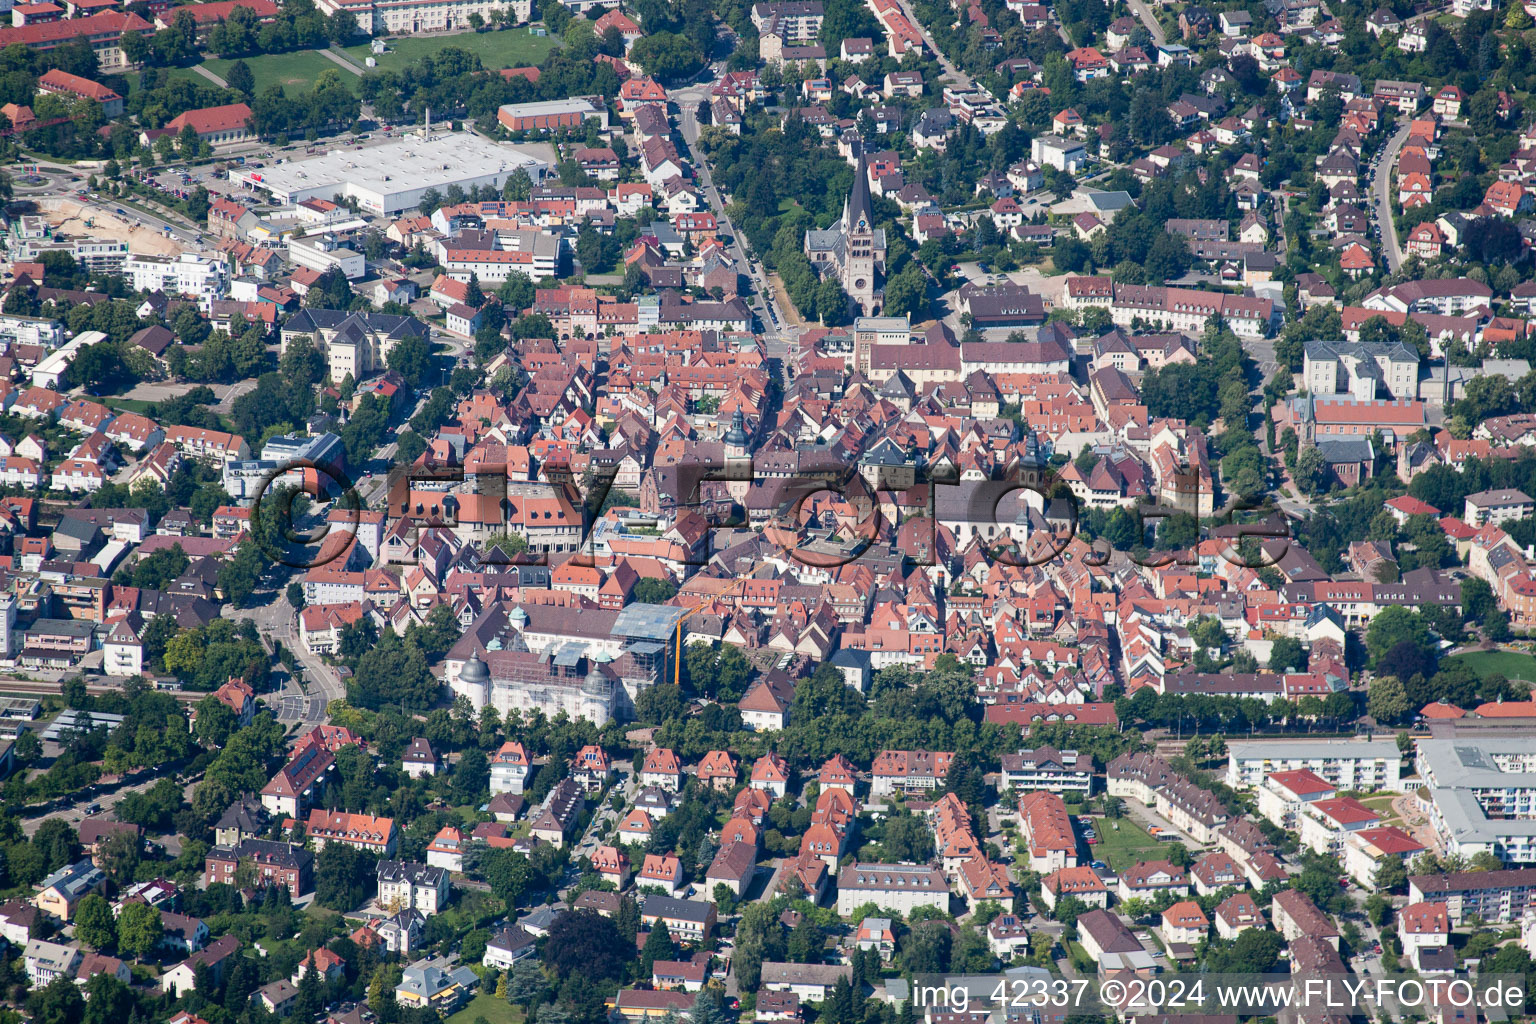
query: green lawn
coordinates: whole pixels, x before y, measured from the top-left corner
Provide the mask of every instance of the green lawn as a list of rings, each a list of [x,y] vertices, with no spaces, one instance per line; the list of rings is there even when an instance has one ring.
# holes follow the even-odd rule
[[[480,993],[462,1009],[447,1018],[447,1024],[473,1024],[476,1018],[482,1017],[490,1024],[520,1024],[525,1019],[522,1010],[501,999],[497,999],[493,994]]]
[[[113,396],[100,398],[101,402],[119,413],[130,413],[147,414],[157,404],[152,401],[131,399]]]
[[[1383,825],[1392,825],[1401,823],[1392,806],[1394,796],[1390,794],[1378,796],[1361,798],[1362,803],[1381,816]]]
[[[189,67],[172,67],[166,70],[167,78],[171,81],[183,80],[199,82],[213,88],[213,84]],[[128,76],[131,91],[136,92],[141,91],[143,73],[135,73]]]
[[[554,36],[533,36],[526,26],[493,32],[452,34],[427,37],[405,37],[387,40],[388,52],[376,58],[378,68],[397,71],[421,57],[435,53],[446,47],[456,47],[477,54],[486,68],[493,69],[537,65],[559,42]],[[345,48],[343,52],[360,66],[371,54],[370,43]]]
[[[1089,848],[1091,852],[1091,859],[1102,860],[1111,868],[1117,871],[1124,870],[1139,861],[1164,857],[1163,845],[1128,818],[1118,819],[1118,832],[1113,826],[1117,822],[1102,818],[1094,818],[1094,828],[1100,841]]]
[[[1447,659],[1447,663],[1456,662],[1466,664],[1482,678],[1499,673],[1510,679],[1522,679],[1536,682],[1536,657],[1520,653],[1504,651],[1479,651],[1457,655]]]
[[[263,55],[247,58],[245,62],[253,73],[255,90],[258,95],[274,84],[282,85],[289,96],[310,91],[317,75],[322,71],[329,69],[336,71],[350,90],[358,77],[339,66],[318,51],[296,51],[288,53]],[[201,65],[219,77],[227,80],[228,69],[235,62],[211,57]]]

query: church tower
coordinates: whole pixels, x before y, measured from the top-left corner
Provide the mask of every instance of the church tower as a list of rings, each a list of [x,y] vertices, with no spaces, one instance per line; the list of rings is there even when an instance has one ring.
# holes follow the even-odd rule
[[[844,248],[841,282],[844,290],[866,316],[877,312],[879,289],[877,278],[885,257],[884,232],[875,230],[868,180],[868,168],[865,156],[860,151],[852,191],[846,201],[841,226]]]

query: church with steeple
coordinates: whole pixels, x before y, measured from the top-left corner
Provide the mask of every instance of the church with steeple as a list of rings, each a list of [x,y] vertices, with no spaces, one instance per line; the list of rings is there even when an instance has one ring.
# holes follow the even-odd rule
[[[883,282],[887,249],[884,229],[874,227],[866,157],[860,150],[857,160],[854,183],[840,220],[829,229],[807,231],[804,243],[805,254],[822,278],[835,273],[845,292],[858,307],[861,315],[876,315],[882,310]]]

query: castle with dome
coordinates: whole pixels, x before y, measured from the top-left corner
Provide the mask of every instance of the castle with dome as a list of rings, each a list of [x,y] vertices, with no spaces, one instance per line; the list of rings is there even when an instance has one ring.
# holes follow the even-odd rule
[[[688,609],[639,602],[617,609],[495,602],[485,609],[446,656],[444,680],[456,696],[465,696],[476,711],[489,705],[503,718],[513,711],[526,715],[537,709],[549,718],[563,712],[570,717],[589,720],[600,726],[614,720],[632,720],[639,693],[670,678],[675,628]]]

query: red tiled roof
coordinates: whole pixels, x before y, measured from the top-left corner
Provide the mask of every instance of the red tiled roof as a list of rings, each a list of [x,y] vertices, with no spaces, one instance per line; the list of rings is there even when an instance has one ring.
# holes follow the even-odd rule
[[[78,38],[117,37],[128,31],[150,32],[154,27],[142,18],[130,12],[104,11],[89,17],[0,29],[0,49],[18,43],[31,47],[49,48],[66,43]]]
[[[103,103],[122,98],[117,93],[105,86],[86,78],[68,73],[56,68],[50,70],[39,79],[38,84],[40,89],[45,91],[52,90],[90,98]]]
[[[188,111],[182,113],[168,123],[165,127],[173,132],[179,132],[184,127],[190,124],[199,135],[232,130],[245,127],[253,115],[251,110],[245,103],[239,103]]]
[[[1481,718],[1523,718],[1536,717],[1536,702],[1528,701],[1507,701],[1485,703],[1474,709],[1473,714]]]

